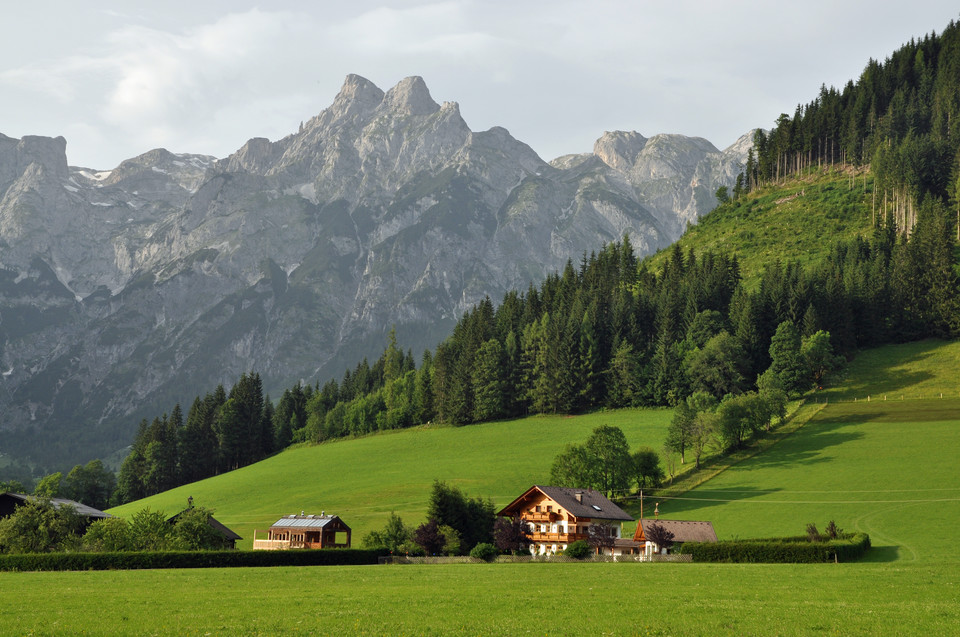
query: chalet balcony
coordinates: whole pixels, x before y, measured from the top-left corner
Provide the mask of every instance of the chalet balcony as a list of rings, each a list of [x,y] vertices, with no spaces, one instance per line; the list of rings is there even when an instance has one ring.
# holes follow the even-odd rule
[[[576,533],[558,533],[538,532],[526,533],[529,540],[533,542],[546,543],[571,543],[575,541],[588,539],[588,535]]]
[[[527,513],[523,515],[523,520],[530,522],[554,522],[562,519],[562,516],[556,512],[541,512],[539,513]]]

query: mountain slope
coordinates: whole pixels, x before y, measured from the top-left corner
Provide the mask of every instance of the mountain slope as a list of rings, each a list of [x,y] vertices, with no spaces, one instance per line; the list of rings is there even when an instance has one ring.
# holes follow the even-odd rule
[[[274,392],[298,381],[324,380],[381,349],[391,324],[401,342],[415,351],[436,345],[463,312],[488,295],[496,299],[512,288],[521,288],[625,233],[642,254],[670,244],[690,220],[712,208],[715,188],[729,184],[745,158],[743,142],[722,153],[705,140],[666,134],[647,139],[635,133],[605,133],[592,154],[567,156],[548,163],[502,128],[471,132],[454,102],[435,103],[421,78],[407,78],[387,92],[351,74],[331,106],[280,141],[253,139],[228,158],[173,154],[159,148],[126,161],[110,172],[67,166],[64,139],[0,137],[0,427],[5,432],[1,452],[63,467],[126,445],[138,422],[255,368]]]
[[[873,227],[873,178],[869,171],[841,167],[815,171],[786,179],[782,183],[766,186],[718,207],[702,217],[676,243],[685,253],[691,249],[698,254],[708,251],[737,255],[745,282],[750,285],[756,282],[764,267],[777,260],[805,265],[814,264],[826,257],[837,243],[858,236],[869,236]],[[649,262],[657,269],[669,253],[664,250],[650,257]]]

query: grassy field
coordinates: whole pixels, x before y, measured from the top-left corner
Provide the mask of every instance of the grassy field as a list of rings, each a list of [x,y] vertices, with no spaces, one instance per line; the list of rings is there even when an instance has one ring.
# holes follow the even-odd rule
[[[832,384],[832,386],[820,394],[819,399],[871,401],[924,399],[944,397],[960,398],[960,341],[947,342],[935,340],[927,340],[918,342],[887,346],[861,352]]]
[[[955,634],[960,621],[956,564],[892,565],[880,564],[818,565],[602,564],[524,564],[338,567],[51,573],[0,573],[0,632],[21,635],[139,634],[164,635],[459,635],[548,635],[557,634],[660,635]]]
[[[960,519],[960,468],[957,463],[956,442],[960,433],[960,399],[932,399],[907,401],[832,403],[824,407],[808,424],[767,451],[732,467],[707,483],[674,499],[659,503],[663,517],[711,520],[720,538],[802,535],[807,523],[813,522],[822,530],[830,519],[846,530],[862,530],[869,533],[875,547],[869,559],[883,561],[959,562],[955,549],[956,526]]]
[[[747,286],[755,284],[763,267],[777,259],[805,264],[814,263],[824,258],[838,241],[869,233],[872,226],[872,176],[868,176],[865,190],[861,172],[851,189],[850,171],[830,169],[790,179],[784,183],[765,187],[747,195],[740,200],[723,205],[701,218],[677,242],[685,252],[692,247],[698,253],[706,250],[737,254]],[[651,257],[651,263],[656,270],[671,249],[666,249]]]
[[[243,537],[240,548],[252,547],[253,529],[266,529],[281,516],[302,511],[319,514],[321,510],[341,516],[352,528],[356,545],[368,531],[381,528],[393,510],[409,525],[424,522],[427,502],[434,479],[460,487],[467,496],[493,499],[494,504],[503,507],[533,484],[548,482],[553,458],[570,442],[583,442],[595,427],[603,424],[621,427],[632,449],[645,444],[659,450],[673,412],[669,410],[616,410],[580,416],[538,416],[517,420],[462,427],[418,428],[288,450],[263,462],[110,510],[113,515],[128,516],[147,506],[173,514],[185,507],[189,495],[197,505],[213,508],[218,519]]]

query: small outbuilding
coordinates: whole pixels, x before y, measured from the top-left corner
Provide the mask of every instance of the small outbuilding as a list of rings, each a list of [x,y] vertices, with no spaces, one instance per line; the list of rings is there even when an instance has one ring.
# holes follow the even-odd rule
[[[280,519],[271,526],[266,533],[268,537],[261,539],[256,535],[264,531],[254,531],[253,550],[319,549],[330,548],[351,548],[351,529],[337,515],[327,515],[322,511],[320,515],[309,514],[289,515]]]
[[[111,515],[76,501],[64,498],[48,498],[55,510],[65,506],[72,507],[80,517],[84,519],[88,525],[95,521],[112,517]],[[0,518],[4,518],[13,514],[17,508],[37,498],[37,496],[9,492],[0,494]]]
[[[660,526],[666,531],[673,534],[672,547],[687,542],[717,542],[717,537],[711,522],[706,521],[667,520],[645,518],[639,520],[633,539],[644,557],[649,557],[656,554],[669,554],[669,548],[659,546],[649,538],[652,526]]]

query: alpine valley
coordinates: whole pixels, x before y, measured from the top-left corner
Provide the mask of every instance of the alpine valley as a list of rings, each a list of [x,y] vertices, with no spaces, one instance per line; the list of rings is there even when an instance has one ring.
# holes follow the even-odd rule
[[[565,263],[627,234],[639,257],[668,245],[714,205],[717,187],[732,185],[746,160],[752,131],[722,152],[705,139],[663,134],[648,139],[635,132],[605,132],[590,153],[563,156],[548,163],[502,128],[471,132],[454,102],[435,103],[421,77],[408,77],[385,93],[366,79],[350,74],[330,107],[278,142],[255,137],[226,159],[153,150],[104,171],[68,166],[64,138],[0,137],[0,454],[43,467],[61,468],[126,447],[140,421],[253,369],[264,377],[267,390],[336,377],[362,357],[380,353],[392,326],[399,341],[416,352],[436,345],[475,302],[537,283]]]

